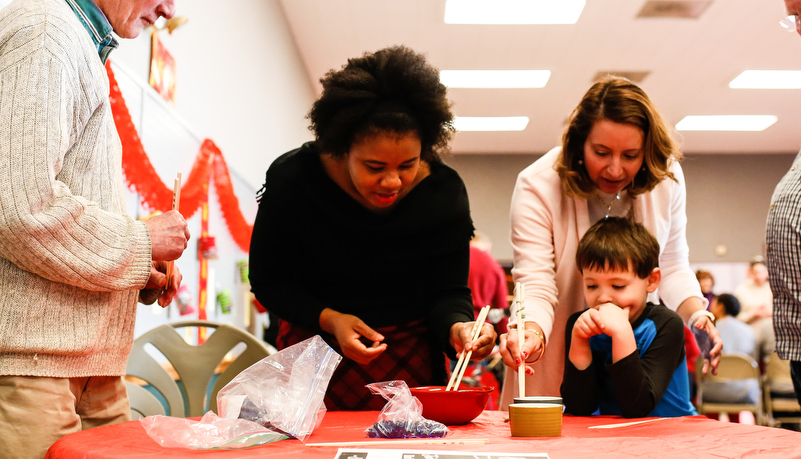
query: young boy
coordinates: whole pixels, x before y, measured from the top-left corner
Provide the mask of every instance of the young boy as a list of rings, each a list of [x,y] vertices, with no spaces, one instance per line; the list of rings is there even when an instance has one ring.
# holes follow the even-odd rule
[[[586,416],[595,413],[628,417],[671,417],[697,414],[690,402],[688,376],[685,359],[683,322],[676,313],[664,306],[647,302],[648,294],[656,290],[662,277],[658,267],[659,243],[643,226],[624,218],[606,218],[593,225],[581,239],[577,252],[577,265],[583,277],[585,298],[590,308],[572,315],[568,320],[566,330],[567,349],[564,375],[561,391],[567,414]]]

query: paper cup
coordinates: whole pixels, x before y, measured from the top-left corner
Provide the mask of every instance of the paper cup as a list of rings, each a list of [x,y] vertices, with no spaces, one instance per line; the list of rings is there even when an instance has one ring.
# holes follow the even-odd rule
[[[514,397],[514,403],[517,404],[544,403],[549,404],[557,404],[561,405],[563,403],[563,399],[561,397],[553,396],[528,396],[524,397]]]
[[[509,406],[510,426],[512,437],[552,437],[561,435],[562,421],[562,405],[550,403],[528,403],[520,404],[514,403]]]

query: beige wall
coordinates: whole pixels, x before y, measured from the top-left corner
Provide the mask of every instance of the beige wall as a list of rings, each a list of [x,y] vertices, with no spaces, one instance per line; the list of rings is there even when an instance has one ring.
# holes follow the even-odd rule
[[[212,139],[222,151],[230,168],[256,189],[261,187],[267,167],[276,157],[312,138],[305,115],[315,98],[314,90],[309,82],[278,0],[238,0],[230,4],[213,0],[176,0],[177,14],[190,20],[171,35],[164,31],[160,33],[161,39],[176,61],[177,75],[175,109],[199,137]],[[148,31],[144,31],[137,39],[121,41],[120,48],[111,54],[111,60],[126,67],[143,81],[148,79],[151,40]]]
[[[694,263],[717,262],[742,262],[763,251],[764,226],[771,195],[776,184],[792,163],[795,153],[783,155],[730,155],[688,154],[683,163],[687,184],[688,241],[690,248],[690,261]],[[446,162],[458,171],[465,181],[471,203],[471,211],[476,228],[487,234],[493,242],[492,253],[499,261],[511,262],[513,256],[509,240],[509,205],[517,174],[540,155],[463,155],[447,156]],[[728,252],[725,256],[717,256],[713,249],[720,244],[726,245]]]

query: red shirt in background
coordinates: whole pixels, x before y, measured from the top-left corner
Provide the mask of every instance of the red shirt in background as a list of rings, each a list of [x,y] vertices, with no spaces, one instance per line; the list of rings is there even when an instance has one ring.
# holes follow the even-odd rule
[[[498,261],[490,253],[470,245],[470,256],[468,286],[470,287],[476,318],[482,307],[489,305],[493,308],[502,309],[508,308],[508,291],[505,272]],[[508,318],[504,317],[499,323],[495,324],[496,332],[500,334],[507,332],[507,326]]]

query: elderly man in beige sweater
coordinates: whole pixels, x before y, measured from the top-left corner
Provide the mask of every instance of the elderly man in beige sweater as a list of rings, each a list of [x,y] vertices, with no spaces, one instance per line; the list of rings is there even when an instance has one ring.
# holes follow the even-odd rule
[[[186,221],[175,210],[142,222],[131,219],[126,212],[121,167],[121,146],[108,99],[109,83],[104,67],[109,52],[117,46],[112,30],[120,37],[133,38],[160,17],[173,17],[174,0],[17,0],[0,10],[0,455],[4,458],[41,458],[52,443],[67,433],[129,419],[129,407],[122,377],[132,344],[136,302],[169,304],[182,279],[179,271],[167,285],[166,264],[182,255],[189,237]]]

